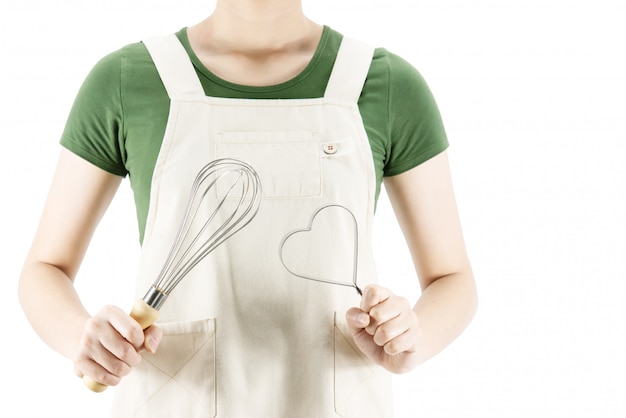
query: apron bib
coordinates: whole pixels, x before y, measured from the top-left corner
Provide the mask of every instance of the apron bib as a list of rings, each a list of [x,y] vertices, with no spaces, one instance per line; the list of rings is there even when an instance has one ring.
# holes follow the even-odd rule
[[[377,282],[370,241],[374,207],[375,175],[371,151],[357,103],[372,58],[373,48],[344,37],[323,99],[270,100],[231,99],[206,97],[187,53],[174,35],[145,40],[171,101],[168,124],[153,175],[150,204],[137,283],[138,298],[152,285],[175,237],[193,179],[201,167],[218,158],[235,158],[249,163],[259,174],[263,190],[260,210],[253,221],[200,262],[174,290],[162,308],[158,324],[165,335],[156,355],[145,354],[142,362],[116,389],[113,417],[216,417],[305,418],[312,417],[379,418],[392,416],[390,376],[357,349],[344,321],[347,308],[359,305],[360,298],[354,288],[303,279],[284,269],[279,252],[283,238],[293,231],[303,229],[284,245],[286,263],[299,274],[351,283],[355,245],[358,249],[358,286]],[[213,199],[221,199],[219,187],[211,190]],[[349,210],[333,206],[312,215],[326,205],[340,205]],[[226,200],[224,217],[233,202]]]

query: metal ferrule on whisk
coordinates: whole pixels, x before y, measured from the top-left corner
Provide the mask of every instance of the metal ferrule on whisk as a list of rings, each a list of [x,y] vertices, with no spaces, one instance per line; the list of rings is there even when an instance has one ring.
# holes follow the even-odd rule
[[[168,295],[164,293],[160,290],[152,285],[143,298],[144,302],[154,309],[159,310],[167,299]]]

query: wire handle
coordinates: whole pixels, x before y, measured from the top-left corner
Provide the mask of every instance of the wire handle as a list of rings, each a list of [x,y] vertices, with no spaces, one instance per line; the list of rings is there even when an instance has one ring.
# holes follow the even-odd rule
[[[159,311],[149,305],[142,299],[138,299],[135,303],[130,313],[130,316],[139,323],[143,330],[147,329],[150,326],[156,321],[159,315]],[[86,387],[92,391],[98,393],[102,392],[107,389],[107,385],[103,384],[88,376],[83,376],[83,382]]]

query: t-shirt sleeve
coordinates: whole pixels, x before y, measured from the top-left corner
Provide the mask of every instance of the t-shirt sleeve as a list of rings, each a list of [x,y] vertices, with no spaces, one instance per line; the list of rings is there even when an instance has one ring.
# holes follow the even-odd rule
[[[394,176],[409,170],[419,165],[447,149],[449,144],[440,112],[430,89],[422,75],[413,66],[403,59],[391,53],[387,53],[389,77],[388,109],[389,115],[389,135],[390,141],[387,160],[384,169],[384,176]]]
[[[63,147],[100,168],[115,175],[124,176],[128,173],[124,164],[125,157],[123,143],[123,124],[121,94],[121,52],[119,51],[108,55],[99,61],[89,73],[78,92],[68,117],[60,142]]]

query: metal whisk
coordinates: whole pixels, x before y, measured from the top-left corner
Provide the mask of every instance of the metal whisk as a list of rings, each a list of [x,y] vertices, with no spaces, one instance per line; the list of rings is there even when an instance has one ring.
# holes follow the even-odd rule
[[[194,180],[185,212],[172,246],[161,270],[155,281],[143,298],[136,301],[131,311],[130,315],[145,329],[154,323],[158,317],[160,308],[174,289],[189,272],[205,257],[225,241],[252,221],[259,209],[261,194],[261,185],[258,174],[249,164],[235,159],[226,158],[212,161],[201,169]],[[100,392],[108,387],[90,378],[84,377],[85,385],[94,392]],[[217,200],[212,192],[217,192]]]
[[[261,186],[258,175],[250,165],[241,161],[232,159],[218,159],[201,168],[193,184],[185,214],[172,247],[159,275],[142,300],[158,311],[171,292],[180,282],[202,259],[230,237],[248,224],[255,216],[259,208],[261,192]],[[212,209],[198,214],[210,191],[218,186],[218,181],[220,185],[218,191],[223,193],[214,203]],[[223,208],[228,198],[236,199],[234,209]],[[221,211],[228,215],[222,220],[216,218]]]

